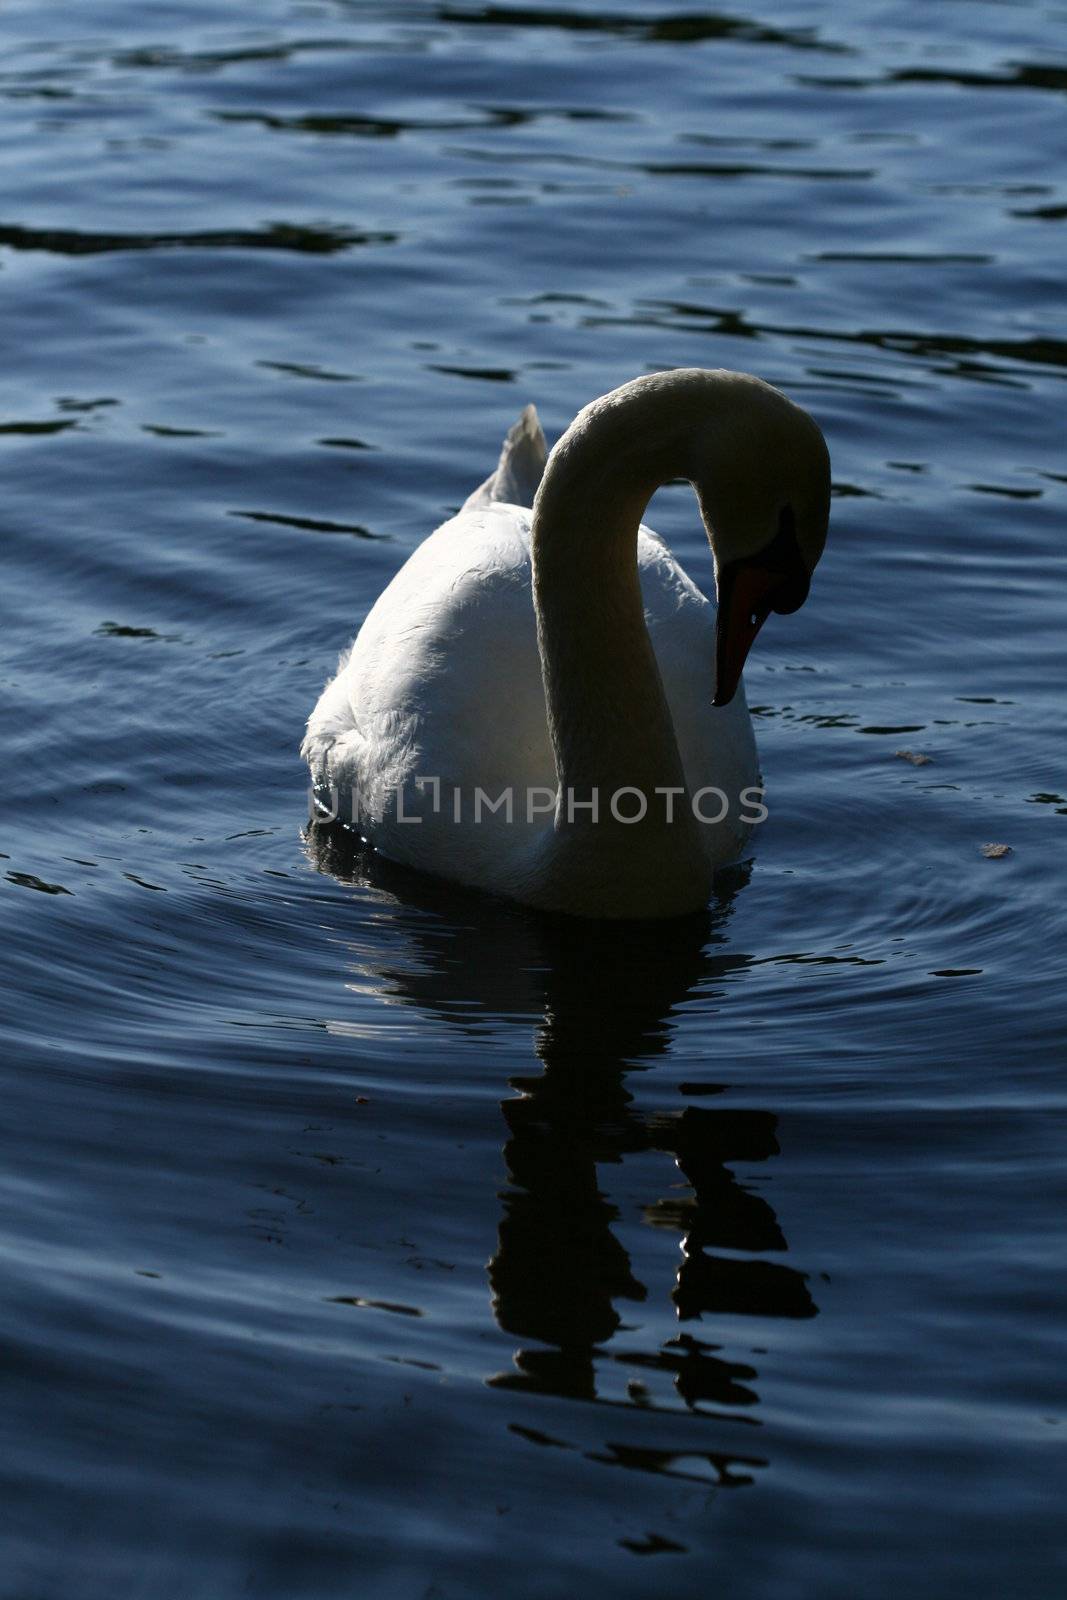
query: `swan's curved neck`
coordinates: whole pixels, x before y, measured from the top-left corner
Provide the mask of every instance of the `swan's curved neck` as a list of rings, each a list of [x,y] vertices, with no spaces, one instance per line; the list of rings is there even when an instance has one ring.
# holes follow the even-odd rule
[[[560,783],[575,786],[675,781],[680,765],[673,726],[644,619],[636,552],[638,525],[652,491],[630,496],[615,482],[594,493],[592,480],[586,479],[556,505],[554,494],[539,498],[533,533],[534,594],[549,724]]]
[[[562,795],[556,818],[556,841],[580,831],[586,861],[625,846],[627,865],[643,852],[654,871],[702,872],[704,857],[687,805],[676,803],[672,822],[656,789],[685,790],[685,779],[671,714],[646,625],[638,575],[637,536],[643,512],[657,487],[677,477],[695,479],[694,438],[698,419],[705,433],[716,395],[707,373],[669,373],[635,381],[583,411],[553,451],[535,502],[532,538],[534,596],[549,726]],[[621,789],[636,789],[648,800],[648,814],[641,824],[613,825],[608,802]],[[600,797],[595,828],[589,808],[567,806],[568,794],[581,803],[596,789]],[[636,811],[639,802],[630,798],[625,808]],[[590,855],[594,839],[602,848]]]

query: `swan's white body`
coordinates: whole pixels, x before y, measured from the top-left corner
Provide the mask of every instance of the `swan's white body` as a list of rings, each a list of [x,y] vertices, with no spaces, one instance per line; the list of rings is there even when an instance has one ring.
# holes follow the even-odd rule
[[[527,821],[526,793],[555,794],[558,781],[547,719],[532,592],[529,508],[493,502],[450,519],[419,546],[378,599],[311,716],[304,752],[319,784],[336,786],[344,815],[353,790],[365,801],[359,825],[386,858],[514,897],[527,878],[530,857],[553,830],[552,807],[535,797],[533,821]],[[715,611],[654,532],[642,525],[636,549],[645,618],[672,716],[689,794],[714,785],[733,797],[759,784],[756,748],[743,688],[725,708],[713,709]],[[735,857],[749,832],[735,803],[725,821],[700,830],[712,868]],[[513,792],[513,821],[479,803],[480,822],[473,822],[477,790],[495,801],[509,786]],[[388,793],[402,788],[405,814],[422,821],[399,821]],[[708,817],[722,807],[710,795],[701,806]],[[376,823],[368,811],[383,800],[385,813]],[[457,789],[462,820],[454,820]]]
[[[669,717],[656,699],[655,669],[646,661],[619,663],[602,705],[585,708],[585,735],[566,729],[566,711],[546,702],[549,605],[542,603],[540,648],[531,539],[535,514],[530,509],[545,460],[543,435],[531,406],[508,436],[497,471],[455,516],[418,547],[382,593],[312,712],[302,750],[317,786],[334,790],[334,801],[383,857],[506,897],[585,915],[668,915],[705,904],[714,868],[736,857],[758,812],[759,771],[751,722],[742,688],[726,707],[712,707],[716,670],[715,610],[651,528],[636,529],[636,574],[643,620]],[[610,647],[627,601],[590,592],[601,587],[578,562],[565,568],[564,586],[583,615],[557,620],[584,663]],[[660,812],[669,803],[650,791],[677,785],[673,821],[625,823],[609,811],[614,792],[631,783]],[[639,750],[631,768],[616,758],[620,742],[665,719],[680,761]],[[583,739],[585,746],[607,743],[603,759],[572,773],[565,770],[567,745]],[[724,809],[711,790],[728,797],[725,817],[693,825],[692,797],[702,793],[701,819]],[[639,799],[620,796],[619,813],[635,813]],[[599,789],[597,818],[586,804],[593,786]],[[568,817],[564,798],[572,775],[574,805]],[[563,680],[579,689],[579,667]]]

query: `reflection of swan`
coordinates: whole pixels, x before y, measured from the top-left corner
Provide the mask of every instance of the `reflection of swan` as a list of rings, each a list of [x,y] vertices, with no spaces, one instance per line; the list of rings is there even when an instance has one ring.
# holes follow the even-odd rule
[[[764,1255],[788,1250],[771,1205],[734,1176],[732,1164],[762,1162],[777,1155],[776,1118],[769,1111],[714,1104],[651,1112],[637,1105],[626,1079],[670,1055],[678,1008],[688,1001],[718,1006],[751,959],[725,947],[724,928],[749,871],[743,866],[718,876],[714,905],[703,913],[654,927],[632,921],[601,925],[592,939],[585,924],[457,892],[397,868],[364,850],[350,831],[313,829],[307,839],[314,864],[357,886],[389,912],[387,928],[368,916],[350,937],[362,986],[473,1041],[489,1035],[493,1061],[504,1021],[535,1029],[535,1050],[544,1071],[512,1077],[501,1108],[508,1132],[504,1152],[509,1180],[489,1275],[496,1321],[519,1342],[512,1372],[492,1376],[493,1387],[601,1400],[613,1385],[601,1369],[616,1364],[676,1393],[688,1410],[753,1416],[755,1369],[726,1359],[718,1346],[687,1331],[657,1342],[623,1330],[618,1302],[647,1302],[654,1327],[666,1297],[640,1282],[614,1227],[618,1213],[610,1197],[619,1164],[651,1150],[663,1152],[668,1194],[643,1205],[645,1222],[681,1237],[682,1257],[672,1298],[677,1321],[691,1324],[702,1317],[803,1319],[816,1314],[803,1272]],[[704,1081],[682,1086],[687,1098],[716,1096],[725,1086]]]
[[[773,388],[747,375],[691,369],[640,377],[584,409],[544,464],[544,440],[531,407],[509,435],[496,473],[407,562],[374,606],[342,668],[313,710],[303,748],[317,785],[357,796],[359,826],[383,856],[538,907],[605,917],[670,916],[706,905],[714,868],[736,855],[756,814],[757,756],[739,677],[750,645],[769,611],[792,611],[802,603],[824,543],[829,505],[829,462],[823,438],[811,418]],[[638,524],[655,487],[679,475],[693,482],[715,558],[719,617],[656,536]]]

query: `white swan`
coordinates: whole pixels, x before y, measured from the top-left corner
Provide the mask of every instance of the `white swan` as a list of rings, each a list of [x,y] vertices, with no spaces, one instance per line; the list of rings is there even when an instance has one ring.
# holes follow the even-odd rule
[[[370,843],[392,860],[534,906],[592,917],[665,917],[704,906],[716,867],[736,857],[759,811],[757,753],[740,677],[747,652],[767,613],[798,608],[825,541],[829,507],[829,457],[820,431],[809,415],[760,379],[734,372],[684,369],[638,378],[585,407],[546,460],[544,439],[533,407],[528,407],[506,440],[497,470],[454,516],[418,547],[381,595],[311,714],[302,749],[319,792],[330,789]],[[657,486],[679,476],[693,483],[715,561],[719,616],[640,516]]]

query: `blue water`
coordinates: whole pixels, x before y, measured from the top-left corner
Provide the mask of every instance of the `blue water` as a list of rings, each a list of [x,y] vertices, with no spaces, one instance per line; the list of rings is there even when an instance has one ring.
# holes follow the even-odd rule
[[[1067,7],[1040,3],[783,4],[746,14],[614,0],[610,8],[279,0],[42,6],[13,0],[0,12],[2,613],[3,1217],[2,1595],[17,1600],[309,1600],[576,1596],[1051,1597],[1067,1582],[1064,1213],[1067,1197],[1064,465]],[[305,715],[371,602],[412,549],[492,468],[503,432],[531,399],[554,438],[587,400],[640,372],[677,364],[756,371],[812,410],[830,440],[836,489],[830,543],[806,608],[767,625],[747,669],[771,816],[705,918],[595,934],[412,880],[303,834],[306,783],[296,752]],[[711,563],[689,491],[669,488],[649,516],[708,589]]]

